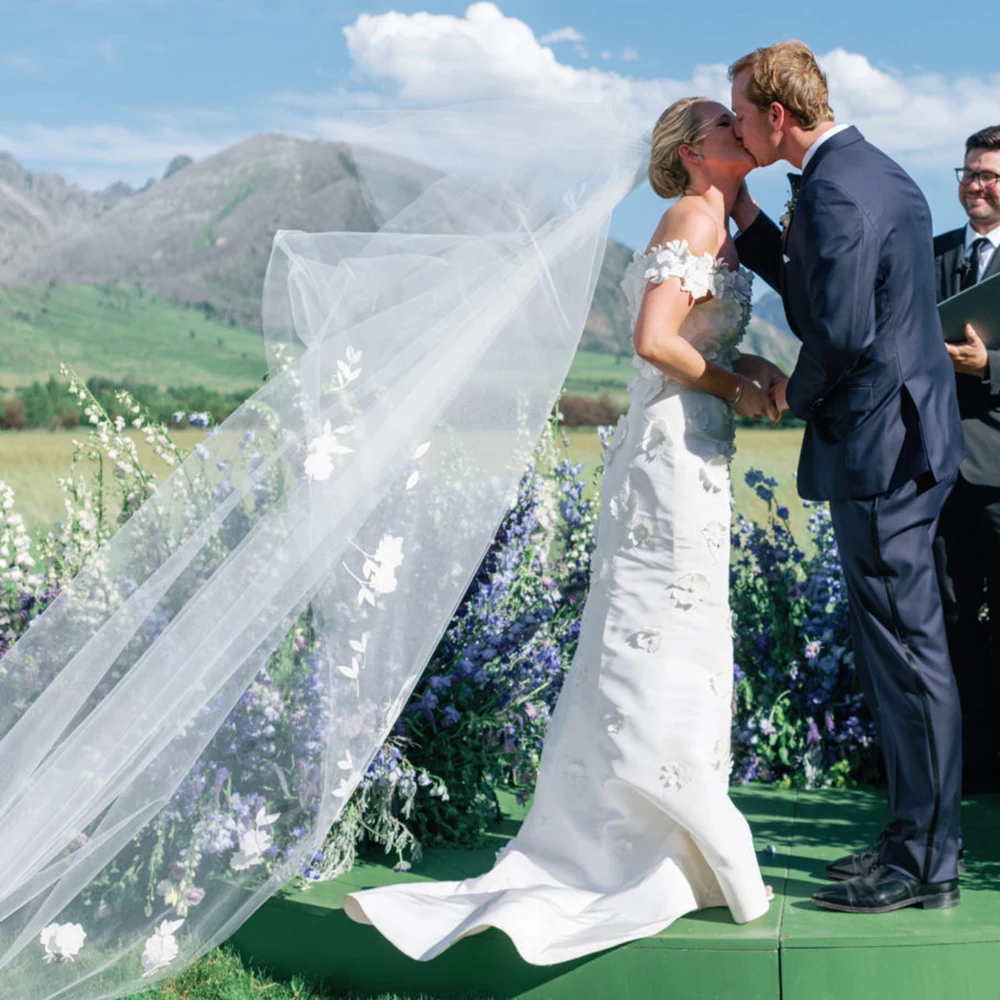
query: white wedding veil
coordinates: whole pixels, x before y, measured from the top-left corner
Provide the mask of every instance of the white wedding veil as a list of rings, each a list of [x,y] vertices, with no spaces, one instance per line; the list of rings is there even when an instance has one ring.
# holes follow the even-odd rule
[[[0,1000],[78,999],[126,995],[176,971],[225,939],[315,853],[402,709],[492,539],[566,375],[585,322],[602,261],[610,213],[639,179],[645,153],[637,129],[606,107],[520,104],[424,112],[357,129],[351,168],[378,232],[278,233],[263,290],[270,379],[199,446],[49,606],[0,663]],[[433,169],[396,170],[403,156],[428,161]]]

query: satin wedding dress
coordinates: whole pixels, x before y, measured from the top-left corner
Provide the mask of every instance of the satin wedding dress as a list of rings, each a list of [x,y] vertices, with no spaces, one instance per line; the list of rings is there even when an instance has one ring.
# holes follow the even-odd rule
[[[350,918],[373,925],[398,948],[413,959],[431,960],[461,937],[494,926],[509,934],[523,959],[539,966],[558,963],[659,932],[688,911],[725,904],[740,924],[762,916],[769,906],[747,823],[728,796],[733,659],[728,598],[730,499],[728,465],[733,449],[733,416],[722,399],[686,388],[636,356],[628,414],[621,419],[607,450],[589,593],[582,619],[579,645],[548,730],[533,805],[520,831],[485,875],[458,882],[410,883],[351,893],[343,903]],[[679,332],[707,358],[729,367],[750,315],[750,276],[706,255],[694,256],[682,240],[634,257],[622,282],[635,321],[646,282],[677,276],[697,302]]]

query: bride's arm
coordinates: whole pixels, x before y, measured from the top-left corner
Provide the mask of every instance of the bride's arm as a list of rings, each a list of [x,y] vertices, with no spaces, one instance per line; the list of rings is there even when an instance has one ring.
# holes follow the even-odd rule
[[[678,333],[681,326],[695,304],[695,299],[682,286],[682,278],[671,277],[658,284],[648,284],[633,332],[633,347],[639,356],[671,377],[697,390],[718,396],[731,404],[739,414],[753,418],[768,416],[773,420],[778,418],[777,409],[768,395],[745,376],[731,372],[708,360]],[[686,239],[693,254],[709,253],[714,256],[719,250],[717,232],[709,219],[689,216],[682,232],[664,232],[661,236],[664,243],[677,239]]]

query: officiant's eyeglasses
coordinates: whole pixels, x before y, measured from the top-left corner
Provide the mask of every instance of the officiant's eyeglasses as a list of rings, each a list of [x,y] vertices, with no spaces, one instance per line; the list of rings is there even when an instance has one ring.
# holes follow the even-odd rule
[[[964,168],[955,168],[955,173],[958,181],[961,185],[966,186],[970,185],[975,181],[979,183],[983,188],[988,188],[994,186],[1000,179],[1000,175],[991,171],[974,171]]]

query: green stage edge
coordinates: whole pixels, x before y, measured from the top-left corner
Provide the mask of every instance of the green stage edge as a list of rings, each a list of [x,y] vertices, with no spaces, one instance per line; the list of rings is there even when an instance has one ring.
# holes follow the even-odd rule
[[[437,959],[424,963],[407,959],[370,927],[354,924],[340,908],[346,892],[392,882],[464,878],[488,869],[498,848],[518,829],[519,813],[509,802],[511,816],[491,832],[491,846],[479,851],[430,850],[410,873],[396,874],[388,864],[360,863],[344,877],[303,890],[291,888],[264,904],[231,939],[246,960],[284,975],[310,978],[339,990],[370,994],[506,1000],[895,1000],[1000,1000],[1000,796],[966,800],[962,810],[968,872],[962,881],[963,905],[944,911],[905,910],[883,915],[846,915],[818,910],[808,900],[815,887],[826,883],[822,867],[829,860],[873,841],[887,818],[881,796],[864,792],[795,792],[752,787],[733,791],[734,799],[751,822],[765,879],[777,893],[769,914],[751,924],[736,926],[724,907],[701,911],[677,921],[661,934],[559,966],[535,967],[522,961],[507,936],[493,929],[460,941]]]

